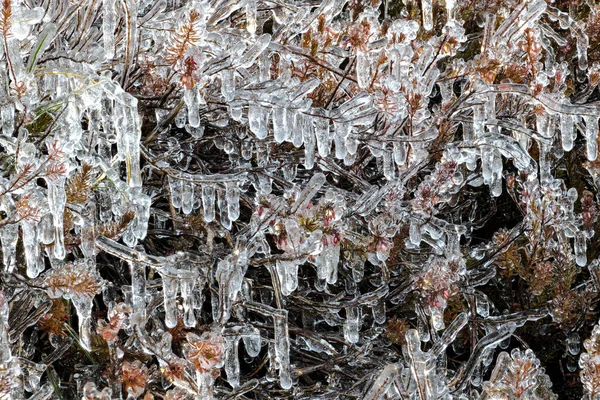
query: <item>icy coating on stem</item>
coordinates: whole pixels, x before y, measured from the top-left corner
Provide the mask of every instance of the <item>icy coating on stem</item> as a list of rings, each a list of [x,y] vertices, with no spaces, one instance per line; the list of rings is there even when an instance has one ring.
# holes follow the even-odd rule
[[[310,399],[550,399],[573,396],[572,385],[588,400],[600,394],[600,334],[593,308],[600,289],[596,205],[600,176],[598,153],[600,58],[600,13],[597,1],[341,0],[308,1],[234,0],[0,0],[0,399],[232,399],[287,398]],[[560,342],[567,375],[550,371],[564,366],[558,357],[531,350],[551,338]],[[563,380],[553,387],[549,376]]]

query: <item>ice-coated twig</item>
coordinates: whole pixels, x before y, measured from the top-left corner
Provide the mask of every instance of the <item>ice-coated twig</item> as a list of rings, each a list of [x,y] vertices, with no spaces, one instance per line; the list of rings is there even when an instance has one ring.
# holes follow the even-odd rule
[[[467,362],[459,370],[454,378],[449,384],[453,391],[462,390],[467,383],[473,373],[475,368],[481,361],[481,356],[486,349],[495,347],[503,340],[512,335],[517,326],[513,323],[509,322],[501,326],[496,330],[483,337],[477,344],[473,350]]]

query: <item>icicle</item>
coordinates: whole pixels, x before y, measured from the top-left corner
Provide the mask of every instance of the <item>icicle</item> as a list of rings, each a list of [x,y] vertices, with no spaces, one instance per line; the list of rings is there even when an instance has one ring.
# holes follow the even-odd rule
[[[255,61],[269,45],[271,41],[271,34],[263,34],[256,40],[255,44],[248,49],[237,61],[238,65],[243,68],[248,68],[253,65]],[[249,0],[254,1],[256,0]]]
[[[202,194],[203,214],[205,222],[210,222],[214,221],[215,217],[215,187],[210,184],[203,184],[202,187]]]
[[[295,102],[294,101],[302,99],[319,86],[322,82],[317,78],[311,78],[299,84],[295,90],[291,93],[290,97],[291,101]]]
[[[237,182],[228,182],[225,184],[226,196],[226,200],[229,220],[235,221],[239,218],[240,214],[240,209],[239,204],[240,198],[239,187]]]
[[[454,21],[454,9],[456,1],[457,0],[447,0],[445,1],[446,5],[446,12],[448,17],[447,22],[449,23],[452,21]]]
[[[356,307],[346,307],[346,320],[344,324],[344,336],[347,341],[352,344],[359,342],[360,316],[360,308]]]
[[[432,328],[436,331],[439,331],[445,328],[444,317],[443,313],[446,305],[444,303],[443,305],[434,307],[430,307],[431,323]],[[444,298],[438,297],[437,301],[443,300]]]
[[[598,151],[598,144],[597,142],[599,129],[597,116],[584,116],[585,127],[586,149],[587,160],[592,161],[596,160]]]
[[[116,28],[116,19],[115,0],[103,0],[102,9],[103,13],[102,18],[103,27],[102,25],[103,34],[102,36],[103,40],[104,50],[107,59],[113,59],[115,52],[115,37],[114,33]]]
[[[250,130],[255,134],[258,139],[264,139],[267,137],[268,131],[267,127],[268,115],[269,114],[267,109],[258,104],[250,104],[248,110],[248,118]]]
[[[482,105],[475,105],[472,107],[473,113],[473,132],[474,138],[482,137],[485,133],[485,122],[484,115],[485,117],[484,108]]]
[[[337,266],[339,261],[340,251],[340,246],[333,246],[325,246],[320,254],[315,257],[315,263],[317,267],[317,275],[319,279],[326,280],[330,284],[335,284],[337,281]],[[334,239],[327,236],[326,241],[331,241]]]
[[[567,352],[571,354],[572,355],[578,355],[580,351],[580,336],[575,332],[567,336]]]
[[[162,278],[163,290],[163,297],[165,313],[165,324],[168,329],[174,328],[177,324],[178,319],[177,304],[177,297],[179,285],[179,282],[177,278],[169,275],[170,274],[161,274]]]
[[[248,355],[251,357],[255,357],[259,355],[261,348],[261,340],[260,331],[255,327],[250,327],[250,332],[243,336],[244,346]]]
[[[492,157],[491,166],[491,173],[492,173],[490,185],[491,194],[495,197],[499,197],[502,193],[502,169],[503,167],[502,162],[502,158],[498,150],[495,149],[490,152]]]
[[[64,209],[66,202],[65,181],[65,177],[59,177],[53,180],[47,180],[48,188],[48,201],[51,213],[53,217],[53,222],[55,230],[54,239],[54,256],[58,259],[64,259],[65,255],[66,255],[64,241],[64,236],[63,221]]]
[[[257,27],[257,0],[246,0],[246,28],[249,33],[253,35],[256,33]]]
[[[224,366],[227,377],[227,381],[234,389],[239,387],[240,372],[239,353],[238,355],[239,345],[239,341],[240,337],[237,335],[225,335],[226,348],[225,353],[225,364]]]
[[[181,181],[182,190],[181,193],[181,207],[184,214],[188,215],[192,212],[194,203],[194,193],[195,187],[194,183],[190,182]]]
[[[221,92],[226,102],[230,102],[234,99],[235,93],[235,69],[224,69],[221,73]],[[241,106],[239,109],[241,113]],[[233,109],[232,112],[233,115]]]
[[[304,210],[308,205],[311,200],[317,193],[325,183],[326,179],[325,175],[321,173],[316,173],[310,180],[306,186],[299,195],[291,209],[291,213],[293,214],[300,210]]]
[[[34,224],[25,221],[21,223],[24,251],[27,264],[27,276],[31,278],[36,278],[44,269],[44,261],[40,249],[38,234],[38,230]],[[3,251],[4,249],[4,243],[3,245]]]
[[[288,139],[289,135],[287,109],[283,107],[273,107],[273,129],[275,141],[278,143],[282,143],[284,141]]]
[[[478,314],[484,318],[487,318],[489,315],[489,303],[487,297],[484,293],[478,292],[477,292],[475,296],[476,309]]]
[[[133,313],[131,319],[132,325],[139,325],[143,326],[147,322],[146,315],[146,271],[145,264],[139,262],[131,261],[129,263],[132,282],[132,309]]]
[[[403,166],[406,162],[407,155],[406,144],[405,142],[401,142],[395,141],[394,140],[393,145],[394,160],[397,166]]]
[[[386,302],[382,301],[372,306],[372,310],[374,322],[378,324],[383,324],[387,321],[386,314],[386,308],[385,303]]]
[[[361,50],[357,50],[356,59],[356,72],[358,85],[361,89],[366,88],[370,85],[371,81],[371,66],[369,53]]]
[[[562,146],[564,151],[569,151],[573,148],[574,142],[576,136],[576,132],[574,131],[573,116],[569,114],[560,114],[560,125],[562,142]]]
[[[274,335],[275,347],[274,345],[275,355],[278,365],[280,381],[280,386],[286,390],[291,388],[293,383],[291,377],[289,355],[290,347],[288,329],[288,314],[287,310],[278,310],[278,315],[274,317]]]
[[[1,126],[2,130],[2,134],[7,137],[12,137],[14,131],[14,127],[15,119],[14,120],[15,108],[13,102],[9,102],[0,106],[0,119],[2,123]]]
[[[290,131],[290,139],[295,147],[300,147],[303,143],[303,135],[302,126],[303,119],[301,114],[296,111],[289,109],[287,113],[288,115],[288,128]]]
[[[97,253],[96,242],[96,231],[95,233],[96,225],[96,203],[90,201],[81,223],[81,241],[80,248],[85,258],[95,258]],[[42,264],[40,267],[40,272],[44,269],[43,260],[41,260]],[[37,251],[39,254],[39,247],[36,242]]]
[[[578,231],[575,235],[574,247],[574,251],[576,258],[576,263],[581,267],[585,266],[587,262],[586,250],[587,250],[585,235],[583,231]]]
[[[298,283],[298,263],[294,261],[284,261],[278,260],[276,264],[277,269],[281,285],[282,294],[286,296],[290,295],[293,291],[297,289]]]
[[[576,45],[578,61],[578,66],[580,70],[584,71],[588,69],[588,57],[587,53],[589,45],[589,39],[584,30],[580,28],[579,29],[573,30],[575,34],[576,38]]]
[[[92,351],[91,344],[91,338],[92,334],[91,329],[92,308],[93,304],[92,299],[86,296],[72,296],[71,299],[75,307],[77,312],[79,331],[79,340],[82,347],[88,351]]]
[[[315,131],[315,135],[317,143],[317,147],[320,157],[324,158],[328,156],[330,151],[330,147],[329,124],[329,119],[322,117],[317,119],[316,117],[314,127]]]
[[[10,345],[8,332],[9,328],[8,324],[9,318],[9,302],[4,291],[0,291],[0,363],[5,364],[11,359],[11,349]]]
[[[412,221],[411,221],[409,229],[409,238],[411,243],[416,246],[420,244],[421,242],[421,234],[420,227],[416,222]]]
[[[386,148],[383,153],[382,160],[383,173],[386,179],[391,180],[395,179],[396,173],[393,157],[392,150]]]
[[[217,315],[217,319],[223,323],[230,319],[232,304],[237,298],[242,286],[243,278],[246,272],[247,266],[247,255],[246,250],[235,249],[233,255],[222,260],[218,263],[215,275],[219,284],[219,309]]]
[[[334,138],[333,136],[335,147],[335,158],[342,160],[346,157],[347,152],[346,145],[346,138],[350,133],[351,129],[351,125],[346,122],[335,122],[334,125]]]
[[[301,125],[302,133],[303,140],[305,149],[305,163],[304,161],[305,168],[309,170],[313,168],[314,164],[315,142],[315,136],[312,118],[304,114],[300,114],[302,123]]]
[[[433,7],[432,0],[421,0],[421,4],[423,27],[426,31],[429,31],[433,29]]]
[[[230,230],[232,225],[229,216],[228,208],[225,191],[223,190],[217,190],[217,204],[219,211],[219,219],[221,224],[225,229]]]
[[[198,88],[194,86],[190,89],[185,89],[183,98],[188,112],[188,122],[191,127],[196,128],[200,126],[200,116],[199,112],[200,104]]]

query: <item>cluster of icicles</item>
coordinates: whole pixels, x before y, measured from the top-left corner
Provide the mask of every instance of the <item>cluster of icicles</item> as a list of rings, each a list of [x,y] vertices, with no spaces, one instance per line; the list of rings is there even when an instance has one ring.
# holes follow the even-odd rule
[[[245,171],[252,163],[264,168],[272,164],[267,146],[286,142],[303,149],[302,165],[306,171],[322,169],[298,184],[297,165],[282,173],[292,186],[279,201],[272,199],[270,213],[253,213],[242,234],[238,234],[231,253],[217,261],[213,277],[202,266],[211,261],[193,251],[161,256],[150,255],[135,246],[146,237],[151,214],[152,192],[144,187],[140,159],[142,152],[153,155],[141,145],[142,133],[137,99],[115,82],[109,72],[99,75],[97,65],[64,60],[44,62],[44,78],[34,81],[35,57],[26,66],[20,54],[20,43],[44,16],[40,7],[28,10],[18,1],[21,18],[6,46],[12,60],[12,72],[0,66],[1,82],[10,82],[9,73],[29,85],[31,92],[17,108],[13,102],[0,105],[1,146],[15,158],[16,175],[0,182],[3,194],[13,187],[20,172],[45,168],[42,155],[22,125],[15,133],[15,117],[24,106],[38,107],[46,94],[53,100],[42,104],[46,109],[61,108],[61,117],[52,128],[52,137],[42,143],[47,149],[59,147],[67,175],[46,177],[44,190],[32,181],[3,196],[0,209],[10,216],[17,212],[16,198],[27,193],[42,211],[39,224],[27,220],[0,226],[4,273],[17,272],[17,247],[20,229],[29,279],[49,282],[68,275],[97,282],[98,293],[82,295],[75,290],[48,288],[49,298],[70,298],[78,311],[80,347],[91,352],[93,295],[109,289],[97,273],[96,256],[100,250],[129,263],[132,286],[122,289],[132,309],[129,328],[136,333],[142,351],[157,355],[164,366],[181,361],[172,351],[168,331],[181,319],[187,328],[197,327],[209,280],[214,279],[219,289],[210,293],[213,320],[225,342],[223,363],[228,383],[235,389],[249,384],[240,382],[239,344],[241,339],[248,357],[256,357],[266,342],[271,369],[276,370],[281,388],[291,389],[295,378],[290,360],[288,312],[280,302],[277,307],[256,301],[251,282],[244,278],[252,259],[272,256],[267,234],[275,234],[273,226],[283,226],[287,236],[280,248],[288,258],[277,259],[269,269],[283,298],[297,292],[299,267],[308,262],[316,267],[315,289],[322,292],[339,281],[338,264],[343,250],[335,236],[301,226],[297,217],[311,212],[312,204],[332,202],[336,222],[357,215],[378,228],[378,243],[365,258],[383,270],[390,253],[386,243],[408,223],[407,249],[428,245],[436,255],[452,261],[461,259],[459,243],[467,228],[440,219],[403,201],[381,205],[390,192],[402,193],[413,169],[428,159],[427,145],[440,134],[426,108],[414,118],[414,133],[411,137],[395,134],[409,111],[401,104],[386,131],[377,136],[374,125],[381,110],[366,88],[375,73],[371,60],[382,51],[398,63],[389,71],[389,91],[401,97],[400,81],[417,81],[410,89],[427,99],[437,83],[444,105],[456,99],[451,79],[440,83],[434,48],[428,43],[417,65],[409,67],[418,24],[395,24],[392,29],[407,34],[401,43],[370,43],[369,51],[357,50],[355,72],[359,93],[334,108],[314,107],[308,96],[322,83],[317,77],[303,81],[294,76],[270,79],[268,55],[279,52],[283,64],[301,60],[298,49],[276,43],[270,34],[255,35],[257,2],[195,2],[211,10],[202,16],[202,42],[217,54],[234,54],[225,64],[206,60],[205,70],[220,86],[220,98],[226,105],[228,122],[245,125],[240,148],[225,149],[235,166],[232,174],[192,174],[167,165],[169,200],[175,211],[188,215],[201,212],[205,224],[215,223],[231,233],[241,214],[240,197],[249,195],[248,203],[258,207],[258,197],[273,195],[273,179]],[[597,158],[598,107],[571,104],[563,94],[541,94],[531,101],[541,107],[533,131],[518,121],[496,118],[496,98],[505,94],[533,97],[529,86],[514,84],[491,85],[480,81],[474,83],[463,123],[463,143],[445,148],[442,159],[467,168],[454,174],[448,193],[456,192],[467,183],[472,186],[488,185],[494,197],[502,193],[503,159],[511,159],[517,169],[539,179],[542,184],[554,183],[549,156],[556,149],[553,140],[558,129],[563,151],[572,151],[579,128],[584,134],[588,161]],[[434,329],[409,330],[406,336],[406,363],[386,366],[365,395],[365,399],[414,398],[417,386],[419,398],[444,398],[463,390],[481,360],[492,363],[491,355],[521,324],[547,316],[545,312],[490,317],[486,298],[477,298],[477,312],[490,322],[465,367],[449,380],[435,362],[469,320],[463,313],[446,327],[443,320],[445,301],[440,299],[426,311]],[[361,342],[362,309],[371,308],[375,325],[386,322],[385,304],[380,300],[389,293],[385,283],[368,294],[358,292],[357,285],[363,279],[364,260],[351,260],[352,277],[343,284],[355,300],[328,303],[346,316],[326,315],[331,325],[338,325],[349,346]],[[499,48],[545,13],[576,33],[579,69],[587,70],[587,38],[570,17],[548,6],[544,0],[530,1],[495,29],[495,18],[487,18],[483,47]],[[39,385],[45,366],[11,354],[8,322],[8,301],[3,293],[0,298],[0,361],[13,375],[26,377],[23,389],[39,400],[52,396],[52,384]],[[354,165],[360,148],[368,148],[386,182],[379,186],[360,181],[358,194],[330,190],[325,173],[335,175],[339,172],[323,163],[330,159],[343,160],[344,167]],[[67,205],[67,177],[85,163],[100,171],[96,198],[84,206]],[[313,10],[304,6],[300,15],[277,15],[278,21],[299,30],[323,13],[328,21],[340,14],[347,1],[330,0]],[[147,309],[158,293],[147,290],[149,268],[159,273],[166,331],[155,335],[146,331]],[[232,45],[209,29],[244,5],[249,37]],[[137,30],[167,3],[127,0],[127,36],[136,40]],[[208,105],[199,85],[184,90],[183,125],[197,133],[203,123],[200,111]],[[115,0],[102,2],[102,38],[102,47],[109,59],[117,56]],[[529,352],[501,353],[491,379],[481,387],[492,396],[507,369],[522,361],[538,362]],[[80,238],[81,260],[66,263],[69,248],[64,238],[64,215],[69,206],[76,212],[75,229]],[[196,371],[195,386],[176,380],[176,385],[203,400],[213,396],[214,378],[210,371]],[[273,341],[262,338],[258,328],[249,323],[234,325],[232,316],[246,316],[251,312],[273,319]],[[118,240],[94,235],[96,224],[117,222],[130,210],[135,215]],[[576,232],[580,225],[572,211],[573,199],[568,199],[578,265],[585,266],[586,235]],[[331,343],[298,339],[299,346],[318,352],[333,353]],[[432,30],[432,0],[422,0],[423,28]],[[388,205],[397,219],[378,220],[373,216]],[[539,163],[526,152],[532,139],[540,145]],[[60,34],[59,26],[50,23],[42,32],[48,39]],[[446,1],[450,27],[457,28],[452,16],[454,1]],[[132,60],[135,45],[121,49]],[[42,54],[49,46],[43,41],[35,48]],[[432,341],[429,351],[421,351],[421,342]],[[368,7],[364,13],[377,15],[379,7]],[[340,224],[339,229],[350,236],[351,227]],[[138,22],[138,10],[151,10]],[[538,378],[531,391],[546,381]],[[45,259],[50,259],[51,271],[46,271]],[[0,97],[8,96],[2,83]],[[50,308],[45,301],[39,310]]]

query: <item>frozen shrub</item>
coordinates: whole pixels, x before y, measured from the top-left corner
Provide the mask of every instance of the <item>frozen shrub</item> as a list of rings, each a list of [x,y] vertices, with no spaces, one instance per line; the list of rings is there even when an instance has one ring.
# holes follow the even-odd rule
[[[598,155],[600,14],[597,1],[351,0],[297,1],[287,0],[0,0],[0,399],[335,399],[538,399],[598,397],[597,324],[579,360],[580,342],[597,322],[596,306],[600,285],[596,205],[600,174]]]

